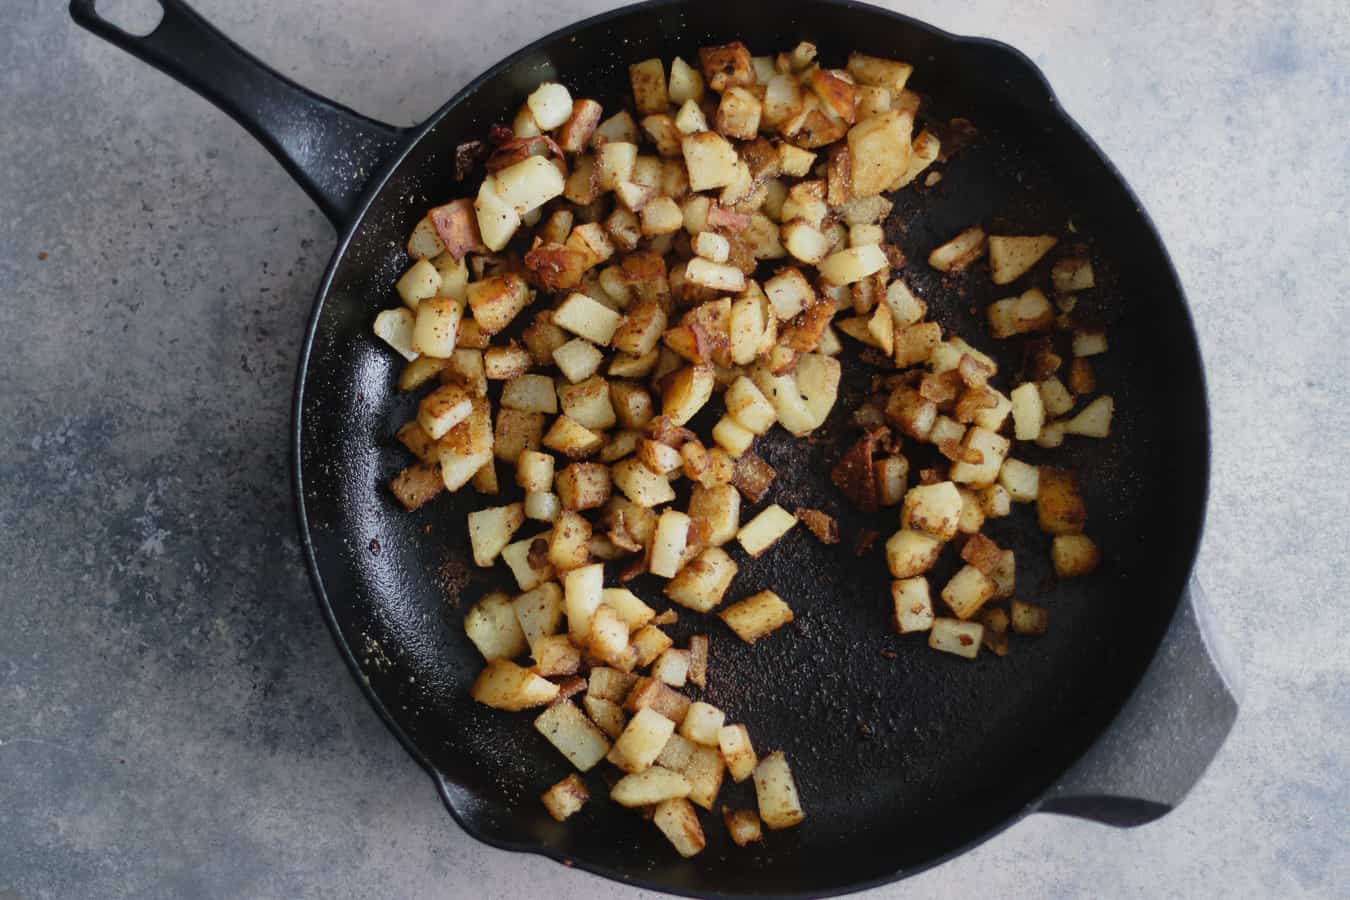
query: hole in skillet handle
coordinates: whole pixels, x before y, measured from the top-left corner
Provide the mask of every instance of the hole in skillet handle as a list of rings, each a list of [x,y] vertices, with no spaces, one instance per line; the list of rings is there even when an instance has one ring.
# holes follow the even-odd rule
[[[159,0],[95,0],[96,14],[112,25],[130,36],[140,38],[147,37],[157,29],[165,17],[165,7]]]

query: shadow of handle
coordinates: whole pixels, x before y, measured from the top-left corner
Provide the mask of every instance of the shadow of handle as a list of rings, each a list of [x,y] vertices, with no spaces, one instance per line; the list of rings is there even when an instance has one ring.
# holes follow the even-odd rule
[[[341,232],[354,219],[362,193],[371,176],[393,157],[403,138],[404,130],[372,120],[301,87],[246,52],[180,0],[159,0],[164,16],[155,30],[143,36],[131,34],[101,16],[95,8],[95,0],[70,0],[70,14],[76,23],[160,70],[200,94],[236,120],[271,152]]]

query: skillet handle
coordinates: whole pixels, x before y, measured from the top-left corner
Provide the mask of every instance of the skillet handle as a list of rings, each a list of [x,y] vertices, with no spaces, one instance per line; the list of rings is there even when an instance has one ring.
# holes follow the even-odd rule
[[[1184,594],[1169,629],[1142,681],[1107,731],[1042,800],[1036,811],[1070,815],[1120,827],[1132,827],[1154,821],[1176,807],[1193,787],[1216,756],[1236,718],[1241,690],[1239,669],[1215,631],[1202,593],[1194,579]]]
[[[211,25],[182,0],[158,0],[163,10],[162,20],[152,32],[143,36],[132,35],[104,18],[95,10],[95,0],[71,0],[70,13],[76,23],[151,65],[200,94],[239,122],[276,157],[340,231],[353,220],[365,183],[395,154],[404,130],[372,120],[309,91],[262,63]]]

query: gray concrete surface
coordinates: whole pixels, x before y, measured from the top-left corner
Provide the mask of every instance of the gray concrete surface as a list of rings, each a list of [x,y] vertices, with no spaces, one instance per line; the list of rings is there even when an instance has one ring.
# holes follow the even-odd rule
[[[479,847],[454,827],[423,775],[388,736],[346,673],[317,614],[294,542],[285,448],[295,347],[334,234],[307,199],[236,125],[172,82],[70,24],[63,3],[16,0],[0,33],[0,423],[0,888],[25,897],[625,897],[632,892],[542,860]],[[1350,885],[1350,644],[1345,635],[1349,428],[1346,208],[1350,208],[1350,18],[1341,2],[913,2],[906,10],[954,31],[1000,35],[1042,64],[1066,104],[1135,184],[1166,238],[1189,291],[1210,370],[1215,429],[1215,483],[1199,575],[1249,678],[1238,727],[1208,775],[1178,812],[1149,827],[1126,832],[1053,817],[1033,817],[959,860],[875,896],[1333,897]],[[291,77],[380,118],[410,124],[502,54],[605,3],[573,0],[553,4],[202,0],[201,11]]]

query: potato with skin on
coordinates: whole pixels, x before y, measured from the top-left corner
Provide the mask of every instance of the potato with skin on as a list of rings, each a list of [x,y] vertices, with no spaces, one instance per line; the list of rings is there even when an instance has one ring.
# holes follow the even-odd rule
[[[471,512],[467,516],[468,530],[475,564],[481,567],[491,567],[501,552],[524,521],[524,512],[520,502]]]
[[[723,609],[719,616],[743,641],[752,644],[781,627],[793,621],[794,615],[789,606],[774,592],[765,590]]]
[[[723,807],[723,820],[732,841],[738,846],[743,847],[763,839],[760,817],[754,810],[744,809],[732,809]]]
[[[567,153],[580,153],[586,150],[603,114],[601,104],[591,99],[578,99],[573,101],[570,114],[559,130],[557,138],[560,147]]]
[[[585,785],[576,773],[572,773],[551,787],[541,796],[541,800],[552,818],[558,822],[563,822],[582,808],[589,799],[589,793]]]
[[[1081,577],[1091,574],[1100,565],[1101,555],[1095,543],[1085,535],[1056,535],[1052,542],[1051,555],[1056,575],[1061,578]]]
[[[971,659],[978,655],[983,640],[984,626],[977,622],[969,622],[958,619],[940,617],[935,619],[929,632],[929,647],[945,652]]]
[[[489,662],[470,688],[470,695],[475,701],[494,708],[509,711],[517,711],[554,702],[559,693],[559,686],[530,671],[504,659],[497,659]]]
[[[675,603],[698,612],[709,612],[720,604],[738,568],[729,555],[718,546],[704,548],[698,555],[683,566],[664,588],[664,593]]]

